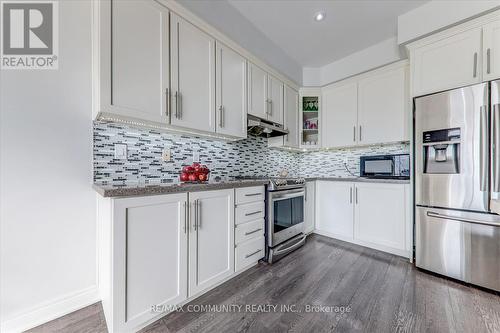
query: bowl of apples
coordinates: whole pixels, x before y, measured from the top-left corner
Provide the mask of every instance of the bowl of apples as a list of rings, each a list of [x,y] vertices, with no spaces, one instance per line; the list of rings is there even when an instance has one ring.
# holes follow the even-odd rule
[[[180,181],[183,182],[201,183],[209,180],[210,171],[208,167],[197,162],[194,162],[192,165],[183,167],[180,176]]]

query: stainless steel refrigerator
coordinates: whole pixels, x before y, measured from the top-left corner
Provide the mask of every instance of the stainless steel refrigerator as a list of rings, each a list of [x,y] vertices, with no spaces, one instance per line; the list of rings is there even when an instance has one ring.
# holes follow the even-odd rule
[[[416,265],[421,268],[484,287],[500,291],[500,216],[492,212],[490,202],[500,199],[500,80],[472,86],[421,97],[415,99],[415,192],[416,242]]]

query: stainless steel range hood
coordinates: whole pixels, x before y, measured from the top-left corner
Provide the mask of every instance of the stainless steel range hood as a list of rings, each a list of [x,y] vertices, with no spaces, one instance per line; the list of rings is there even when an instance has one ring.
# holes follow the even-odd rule
[[[287,130],[285,130],[283,125],[276,124],[272,122],[252,115],[248,115],[248,133],[269,138],[270,137],[274,137],[287,135],[290,132]]]

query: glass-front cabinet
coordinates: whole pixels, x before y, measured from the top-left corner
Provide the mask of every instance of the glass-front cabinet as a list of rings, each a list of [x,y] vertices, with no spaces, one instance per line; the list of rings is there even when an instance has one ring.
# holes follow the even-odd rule
[[[300,132],[299,139],[301,148],[320,148],[320,134],[321,122],[320,118],[321,106],[321,92],[319,89],[311,88],[303,88],[300,92],[299,128]]]

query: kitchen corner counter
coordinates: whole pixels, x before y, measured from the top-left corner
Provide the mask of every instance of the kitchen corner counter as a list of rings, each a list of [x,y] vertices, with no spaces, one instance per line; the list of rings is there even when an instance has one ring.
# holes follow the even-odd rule
[[[109,197],[118,198],[123,197],[144,196],[186,192],[192,192],[225,189],[258,186],[268,184],[268,180],[262,179],[264,180],[229,180],[211,181],[207,183],[175,183],[153,184],[130,184],[108,185],[92,184],[95,191],[104,197]]]
[[[354,177],[350,178],[344,177],[313,177],[309,178],[306,178],[306,181],[331,181],[354,182],[358,182],[377,183],[400,184],[410,184],[410,180],[409,179],[403,180],[405,179],[382,179],[370,178]]]

